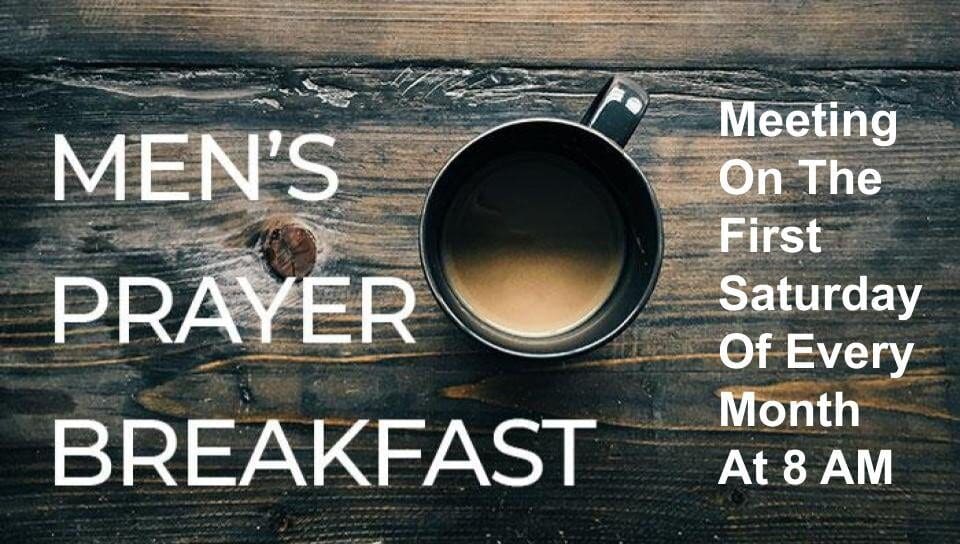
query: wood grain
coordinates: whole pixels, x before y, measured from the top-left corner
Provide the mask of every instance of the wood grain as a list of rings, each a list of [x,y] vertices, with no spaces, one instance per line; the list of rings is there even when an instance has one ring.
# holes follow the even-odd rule
[[[379,0],[355,2],[313,1],[162,0],[155,2],[75,0],[68,2],[9,2],[0,16],[0,56],[6,63],[33,64],[50,62],[214,65],[253,64],[277,66],[421,63],[454,64],[498,64],[536,66],[685,67],[710,68],[755,66],[840,67],[957,67],[960,19],[955,3],[931,1],[768,2],[764,1],[616,2],[593,0],[524,2],[452,0],[421,2]]]
[[[205,541],[209,542],[540,541],[783,541],[784,535],[803,535],[806,540],[857,542],[951,541],[960,532],[957,388],[960,150],[957,72],[940,70],[640,70],[629,74],[651,90],[651,107],[627,151],[641,164],[663,204],[667,246],[662,278],[650,304],[635,324],[608,346],[569,361],[534,363],[499,356],[473,343],[440,314],[423,282],[415,246],[421,200],[437,168],[465,141],[499,122],[536,114],[576,119],[609,72],[598,70],[413,66],[390,68],[72,68],[6,69],[0,78],[2,240],[6,251],[0,262],[0,439],[0,511],[6,531],[26,541]],[[266,474],[247,489],[166,488],[156,481],[124,489],[116,479],[97,489],[52,488],[52,419],[89,416],[117,430],[123,417],[161,417],[183,433],[185,417],[229,417],[251,425],[269,418],[284,420],[305,466],[309,466],[310,419],[328,418],[333,426],[361,418],[421,417],[432,423],[423,433],[400,433],[398,439],[431,455],[440,437],[436,423],[463,417],[476,432],[478,450],[493,468],[512,467],[491,445],[488,432],[500,420],[517,417],[596,417],[602,427],[578,440],[578,486],[572,495],[553,470],[537,486],[519,490],[485,489],[453,476],[434,488],[419,488],[427,463],[398,463],[391,488],[359,488],[338,471],[326,488],[297,488],[281,474]],[[106,189],[84,196],[73,186],[65,203],[52,200],[52,134],[65,133],[80,157],[92,161],[115,133],[165,132],[212,133],[232,157],[245,153],[245,133],[273,130],[289,136],[315,130],[336,136],[336,146],[321,157],[341,175],[340,191],[327,203],[307,205],[285,196],[286,185],[300,175],[283,160],[261,165],[261,201],[251,202],[220,176],[212,202],[162,203],[116,202]],[[415,286],[418,309],[407,322],[418,343],[406,346],[390,330],[377,330],[374,344],[302,345],[297,287],[277,317],[272,344],[258,344],[259,324],[232,279],[243,274],[268,297],[279,283],[264,264],[252,235],[277,217],[292,217],[313,229],[320,251],[313,275],[397,275]],[[52,344],[53,276],[90,274],[114,292],[119,275],[152,275],[170,283],[176,299],[168,327],[176,328],[202,275],[218,278],[247,342],[236,346],[215,330],[196,335],[185,345],[162,345],[145,328],[133,331],[131,344],[118,345],[115,300],[97,323],[69,328],[65,345]],[[862,272],[875,281],[924,284],[916,315],[905,324],[890,314],[724,312],[717,301],[721,276],[743,270],[755,281],[776,282],[783,274],[807,283],[854,281]],[[768,370],[730,371],[717,361],[718,342],[729,331],[784,333],[808,331],[825,341],[912,341],[918,344],[906,377],[890,381],[883,371],[788,371],[779,355]],[[739,139],[719,137],[719,100],[753,100],[782,111],[836,99],[848,107],[898,109],[898,141],[880,149],[864,139]],[[831,449],[894,448],[895,485],[887,487],[805,486],[716,486],[716,478],[729,448],[763,449],[775,458],[794,446],[808,452],[811,467],[822,468]],[[863,403],[859,429],[720,429],[718,392],[749,387],[765,398],[800,399],[839,388]],[[749,215],[780,225],[822,218],[824,256],[725,255],[718,252],[717,225],[721,215]],[[884,189],[875,197],[808,197],[793,161],[811,155],[879,169]],[[717,170],[731,156],[784,169],[787,191],[778,197],[727,196],[717,187]],[[256,426],[243,426],[236,435],[214,434],[209,441],[234,447],[236,455],[210,471],[237,476],[256,437]],[[168,152],[186,163],[186,172],[159,177],[162,189],[199,192],[198,154],[191,148]],[[359,287],[329,294],[344,300],[352,312],[323,319],[317,329],[359,335]],[[367,434],[352,449],[361,469],[374,473],[376,436]],[[558,440],[545,435],[528,440],[552,468],[560,467]],[[142,294],[133,308],[150,309],[158,300]],[[133,165],[139,152],[135,137],[126,149]],[[183,459],[176,459],[174,475],[184,478]]]

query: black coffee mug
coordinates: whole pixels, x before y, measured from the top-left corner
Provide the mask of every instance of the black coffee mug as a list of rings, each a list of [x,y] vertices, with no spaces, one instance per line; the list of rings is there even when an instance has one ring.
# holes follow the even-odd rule
[[[633,81],[617,76],[610,79],[591,104],[580,123],[551,118],[532,118],[506,123],[484,133],[460,149],[442,168],[428,192],[422,211],[419,236],[421,261],[428,284],[441,307],[458,326],[479,341],[502,352],[524,357],[545,358],[569,356],[595,348],[618,334],[634,320],[652,294],[660,269],[663,251],[663,234],[660,211],[653,190],[637,165],[623,150],[649,104],[647,94]],[[471,312],[451,286],[444,272],[441,240],[446,214],[458,193],[473,174],[492,161],[515,153],[529,151],[560,156],[591,172],[617,204],[623,221],[624,259],[620,275],[611,293],[598,310],[574,328],[552,336],[538,337],[520,336],[493,326]]]

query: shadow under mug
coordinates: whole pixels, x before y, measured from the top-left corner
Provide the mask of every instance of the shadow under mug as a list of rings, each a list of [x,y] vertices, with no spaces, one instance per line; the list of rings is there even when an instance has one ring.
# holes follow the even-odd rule
[[[652,189],[637,165],[623,149],[642,117],[648,102],[647,93],[631,80],[616,75],[609,80],[588,109],[580,123],[552,118],[530,118],[507,123],[487,131],[464,146],[442,168],[429,190],[422,210],[419,237],[421,261],[428,284],[441,307],[458,326],[479,341],[502,352],[522,357],[545,358],[570,356],[599,346],[618,334],[634,320],[652,294],[660,269],[663,251],[663,232],[659,207]],[[540,337],[519,336],[493,326],[471,312],[451,286],[444,272],[441,237],[447,213],[458,193],[472,176],[493,160],[516,153],[531,151],[559,155],[590,171],[617,204],[623,221],[624,258],[621,272],[611,293],[596,312],[572,329],[552,336]]]

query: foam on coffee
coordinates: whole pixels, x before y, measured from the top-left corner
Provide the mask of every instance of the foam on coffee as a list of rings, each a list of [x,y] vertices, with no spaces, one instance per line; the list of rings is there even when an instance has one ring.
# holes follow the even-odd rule
[[[584,322],[600,308],[614,289],[624,263],[624,239],[622,221],[616,204],[601,182],[588,171],[571,160],[553,154],[524,152],[497,160],[473,176],[455,198],[444,221],[441,246],[444,271],[450,285],[463,304],[478,318],[497,328],[519,336],[532,337],[552,336],[569,330]]]

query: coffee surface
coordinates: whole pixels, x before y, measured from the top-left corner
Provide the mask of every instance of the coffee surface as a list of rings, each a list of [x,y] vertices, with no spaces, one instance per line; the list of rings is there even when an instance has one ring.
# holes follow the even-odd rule
[[[492,163],[471,178],[453,201],[444,223],[441,246],[444,270],[449,283],[461,301],[474,315],[497,328],[519,336],[534,337],[552,336],[574,328],[595,313],[610,295],[620,275],[624,258],[622,221],[616,204],[601,182],[588,171],[569,159],[546,153],[517,153]]]

